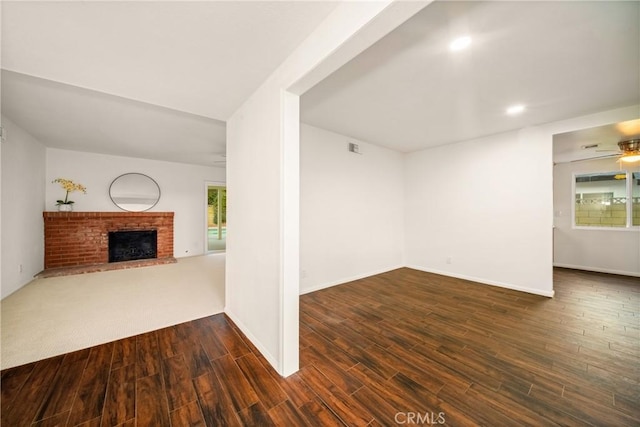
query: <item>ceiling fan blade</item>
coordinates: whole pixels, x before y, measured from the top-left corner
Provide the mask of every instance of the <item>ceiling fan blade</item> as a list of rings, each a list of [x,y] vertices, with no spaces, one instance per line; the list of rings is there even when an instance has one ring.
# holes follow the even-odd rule
[[[592,157],[580,159],[572,160],[568,162],[572,163],[575,162],[579,162],[591,160],[601,159],[608,158],[612,158],[619,157],[620,154],[609,154],[607,155],[603,155]]]

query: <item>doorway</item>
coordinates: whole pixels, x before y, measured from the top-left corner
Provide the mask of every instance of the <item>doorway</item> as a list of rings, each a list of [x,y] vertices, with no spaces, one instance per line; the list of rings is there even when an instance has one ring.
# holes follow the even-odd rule
[[[227,193],[226,186],[222,185],[217,185],[207,184],[207,196],[206,245],[206,252],[222,252],[226,251],[226,213]]]

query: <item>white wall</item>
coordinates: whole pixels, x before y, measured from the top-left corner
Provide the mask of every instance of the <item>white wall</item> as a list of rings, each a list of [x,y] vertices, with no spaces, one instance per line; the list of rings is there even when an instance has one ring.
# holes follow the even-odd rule
[[[408,266],[423,270],[548,296],[553,295],[551,242],[552,236],[552,152],[551,137],[536,129],[531,128],[430,149],[408,154],[406,160],[406,257]]]
[[[304,90],[347,62],[425,6],[428,2],[404,2],[388,0],[377,2],[342,2],[227,121],[227,185],[229,198],[226,279],[226,312],[259,349],[280,374],[286,376],[298,370],[299,224],[299,132],[299,95]]]
[[[629,275],[640,276],[640,229],[596,229],[572,228],[572,205],[574,198],[572,187],[573,174],[617,171],[621,168],[615,159],[599,159],[595,160],[558,164],[554,166],[554,206],[555,218],[554,241],[554,265],[564,267]],[[635,171],[640,171],[640,165],[631,165],[624,170]]]
[[[237,114],[227,122],[227,168],[228,172],[227,191],[227,238],[225,311],[276,368],[279,363],[280,315],[281,305],[280,301],[281,241],[280,207],[282,195],[280,187],[281,155],[278,143],[273,144],[273,139],[279,142],[279,129],[269,127],[269,121],[279,122],[280,108],[280,97],[260,99],[254,98],[253,102],[244,104],[242,114]],[[257,143],[271,139],[270,143]]]
[[[556,228],[553,233],[553,212],[552,153],[553,135],[637,118],[639,106],[635,105],[560,121],[512,132],[435,148],[407,155],[406,171],[406,257],[408,266],[424,270],[548,296],[553,296],[552,272],[554,236],[556,265],[587,267],[577,262],[588,259],[582,253],[590,253],[610,243],[616,248],[624,232],[606,230],[599,234],[587,234]],[[622,250],[628,250],[622,258],[638,262],[637,233],[629,233],[630,241],[622,244]]]
[[[7,139],[0,144],[1,158],[1,183],[2,191],[1,232],[2,259],[1,282],[1,298],[4,298],[32,280],[34,275],[43,270],[44,256],[44,238],[42,213],[44,209],[45,189],[45,147],[22,129],[5,117],[2,117],[2,125],[7,133]]]
[[[54,149],[46,149],[46,175],[44,179],[46,191],[46,210],[56,210],[56,200],[64,197],[64,191],[59,185],[50,182],[57,178],[68,178],[87,187],[87,194],[75,192],[70,194],[70,199],[75,202],[74,211],[122,211],[113,204],[109,196],[109,187],[113,179],[124,173],[135,172],[148,175],[158,183],[161,191],[161,197],[157,205],[150,210],[174,212],[174,257],[181,257],[197,255],[204,253],[205,243],[205,233],[204,229],[206,204],[205,187],[207,181],[225,182],[225,169],[219,168],[91,153]]]
[[[303,124],[301,128],[301,180],[300,221],[301,225],[300,264],[301,273],[300,290],[302,294],[337,284],[391,270],[403,266],[404,226],[403,154],[322,129]],[[348,142],[358,143],[362,154],[355,154],[348,151]]]

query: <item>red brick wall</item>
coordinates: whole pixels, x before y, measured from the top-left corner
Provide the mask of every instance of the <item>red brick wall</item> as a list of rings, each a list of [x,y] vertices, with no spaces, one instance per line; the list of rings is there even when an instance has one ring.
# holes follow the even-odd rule
[[[169,258],[173,257],[173,212],[43,212],[45,240],[45,254],[44,265],[45,269],[108,263],[108,232],[113,231],[157,230],[157,259]]]

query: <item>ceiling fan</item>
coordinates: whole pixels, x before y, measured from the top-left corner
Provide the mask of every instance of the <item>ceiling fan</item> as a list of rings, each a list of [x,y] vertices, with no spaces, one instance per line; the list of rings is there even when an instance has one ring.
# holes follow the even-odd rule
[[[631,163],[640,161],[640,138],[633,138],[620,141],[617,143],[617,147],[613,145],[608,145],[594,144],[581,146],[583,149],[596,148],[595,152],[610,152],[614,151],[617,153],[607,156],[602,157],[610,157],[619,156],[619,160],[626,163]]]
[[[620,161],[629,163],[634,162],[640,161],[640,138],[636,138],[618,142],[618,146],[622,152],[622,156],[620,157]]]

